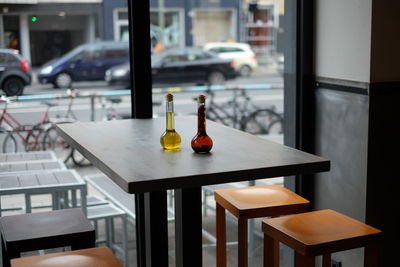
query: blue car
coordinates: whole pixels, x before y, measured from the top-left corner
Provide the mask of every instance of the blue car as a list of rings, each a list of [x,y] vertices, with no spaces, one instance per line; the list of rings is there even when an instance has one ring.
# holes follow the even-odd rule
[[[51,61],[42,66],[38,75],[38,79],[41,84],[53,84],[55,88],[66,88],[70,87],[73,81],[89,81],[104,80],[106,70],[113,66],[128,62],[129,60],[129,46],[128,42],[96,42],[79,46],[61,57]]]

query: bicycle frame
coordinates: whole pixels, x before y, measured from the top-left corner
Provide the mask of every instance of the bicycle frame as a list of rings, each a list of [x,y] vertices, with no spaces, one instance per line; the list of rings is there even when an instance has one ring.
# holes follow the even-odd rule
[[[7,106],[8,102],[5,102],[5,106],[0,117],[0,125],[8,132],[16,133],[19,138],[20,138],[22,143],[26,146],[28,144],[29,138],[31,135],[34,139],[33,145],[31,149],[34,150],[41,150],[39,137],[41,133],[42,133],[44,129],[44,125],[50,122],[48,112],[49,108],[47,108],[40,122],[31,129],[19,122],[12,114],[8,112]],[[39,131],[38,134],[35,134],[35,131]],[[23,136],[23,133],[26,133],[26,137]]]

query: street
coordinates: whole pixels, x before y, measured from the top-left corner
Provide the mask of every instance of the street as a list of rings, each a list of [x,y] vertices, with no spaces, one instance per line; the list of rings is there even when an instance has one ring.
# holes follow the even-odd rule
[[[254,73],[249,77],[241,77],[227,82],[226,87],[233,86],[240,88],[243,85],[269,85],[272,89],[260,90],[245,90],[250,98],[252,103],[258,108],[262,108],[274,106],[279,113],[283,113],[283,82],[281,77],[272,70],[264,68]],[[130,95],[118,96],[123,100],[119,103],[112,103],[106,100],[102,97],[96,97],[92,103],[90,97],[86,97],[73,99],[72,111],[79,121],[102,120],[106,120],[107,114],[116,113],[129,116],[131,110]],[[68,103],[70,103],[70,99],[58,99],[50,101],[58,106],[48,108],[41,100],[19,102],[15,102],[8,105],[9,112],[22,124],[28,124],[32,125],[37,123],[43,118],[45,110],[49,108],[49,114],[51,118],[64,117],[68,109]],[[174,91],[174,107],[176,116],[192,114],[196,113],[196,103],[194,99],[200,92],[178,92]],[[118,92],[116,89],[124,89],[120,87],[109,87],[106,82],[100,81],[94,82],[81,82],[73,84],[73,88],[78,90],[79,94],[86,94],[90,95],[103,93],[112,94]],[[50,85],[44,85],[38,84],[35,78],[31,86],[26,86],[24,96],[35,97],[39,95],[65,94],[66,89],[55,89]],[[153,112],[154,116],[165,116],[165,110],[164,98],[165,92],[161,93],[153,93]],[[216,104],[226,103],[232,99],[234,91],[230,90],[215,92],[215,96],[214,100]],[[0,143],[4,139],[0,137]]]

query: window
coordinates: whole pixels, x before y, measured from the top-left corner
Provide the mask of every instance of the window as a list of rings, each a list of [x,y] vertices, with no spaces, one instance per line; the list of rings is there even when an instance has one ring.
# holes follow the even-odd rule
[[[163,63],[172,63],[184,61],[187,61],[187,56],[182,52],[175,52],[177,53],[172,53],[168,55],[164,58]]]
[[[202,60],[207,59],[211,57],[209,54],[199,50],[189,50],[188,53],[188,60],[191,61]]]
[[[223,53],[240,52],[244,52],[244,50],[240,48],[232,47],[216,47],[209,50],[215,53]]]
[[[114,58],[128,58],[129,56],[129,50],[127,46],[124,50],[124,48],[105,48],[103,56],[105,58],[111,59]]]

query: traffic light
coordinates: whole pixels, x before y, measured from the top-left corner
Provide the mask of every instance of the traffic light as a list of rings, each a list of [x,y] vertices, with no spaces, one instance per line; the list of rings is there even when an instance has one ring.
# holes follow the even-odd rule
[[[31,19],[32,22],[36,22],[38,20],[37,16],[32,16]]]

